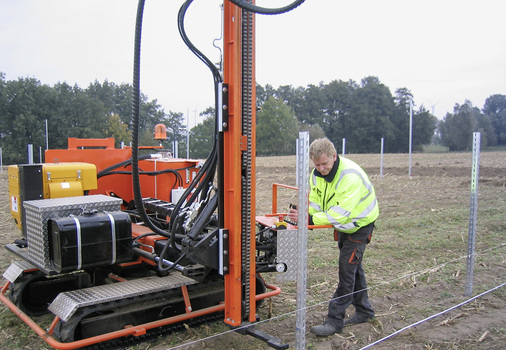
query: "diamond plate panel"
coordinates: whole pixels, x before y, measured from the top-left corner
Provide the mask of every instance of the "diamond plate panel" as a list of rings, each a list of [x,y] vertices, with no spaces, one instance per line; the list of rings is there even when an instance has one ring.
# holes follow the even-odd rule
[[[4,273],[3,276],[5,279],[12,283],[14,283],[19,276],[24,272],[22,271],[29,270],[37,268],[36,267],[28,262],[26,261],[15,261],[10,265]]]
[[[122,199],[103,195],[92,195],[88,196],[70,197],[49,199],[26,201],[23,204],[26,214],[27,243],[28,243],[28,259],[44,269],[51,270],[49,247],[49,239],[47,223],[50,219],[56,218],[67,217],[71,215],[81,215],[83,211],[95,209],[100,212],[105,211],[117,211],[121,209]]]
[[[125,298],[129,298],[162,291],[196,283],[196,281],[183,275],[179,272],[173,272],[165,277],[160,277],[154,276],[130,281],[104,285],[67,292],[60,293],[49,306],[47,309],[64,321],[68,321],[77,310],[82,307],[109,302]]]
[[[298,260],[297,252],[298,248],[297,243],[297,229],[288,229],[284,230],[277,230],[277,263],[284,263],[287,265],[287,269],[285,273],[276,274],[276,279],[278,282],[285,281],[295,281],[297,276],[297,272]]]

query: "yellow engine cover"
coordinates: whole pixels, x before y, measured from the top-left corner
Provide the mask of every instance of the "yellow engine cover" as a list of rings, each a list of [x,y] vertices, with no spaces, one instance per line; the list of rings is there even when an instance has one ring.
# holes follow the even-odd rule
[[[22,229],[23,211],[23,207],[22,203],[26,200],[46,199],[68,197],[83,196],[85,191],[97,189],[97,174],[95,164],[76,162],[74,163],[57,163],[53,164],[49,163],[36,164],[12,165],[8,167],[10,208],[11,213],[18,227]]]
[[[56,164],[43,164],[42,169],[44,199],[80,196],[84,195],[84,191],[96,189],[97,187],[97,175],[95,165],[87,163],[60,163]]]

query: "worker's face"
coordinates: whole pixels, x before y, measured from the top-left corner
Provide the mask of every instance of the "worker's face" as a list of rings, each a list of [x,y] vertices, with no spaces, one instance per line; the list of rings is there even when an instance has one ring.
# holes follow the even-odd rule
[[[317,159],[313,159],[313,162],[316,169],[324,176],[328,175],[330,172],[337,158],[337,155],[332,156],[330,157],[325,154],[323,154]]]

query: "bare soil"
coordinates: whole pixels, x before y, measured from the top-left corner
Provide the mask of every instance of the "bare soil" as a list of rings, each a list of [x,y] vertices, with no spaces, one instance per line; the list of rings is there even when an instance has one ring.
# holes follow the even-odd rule
[[[306,331],[305,349],[360,349],[401,329],[407,329],[371,347],[373,349],[492,349],[497,350],[506,348],[506,286],[487,292],[506,282],[506,152],[482,152],[480,156],[479,193],[475,264],[472,296],[465,295],[467,261],[472,153],[432,154],[413,154],[410,178],[408,154],[384,155],[381,177],[381,155],[348,155],[365,169],[374,184],[380,205],[380,216],[373,238],[365,253],[364,266],[368,278],[370,299],[377,315],[375,320],[367,323],[346,327],[342,333],[325,338],[316,337]],[[307,328],[322,323],[326,314],[327,303],[336,288],[338,251],[330,230],[315,230],[310,232],[308,246],[307,303],[306,318]],[[131,349],[166,349],[170,348],[199,349],[267,349],[266,343],[251,337],[232,332],[223,323],[203,326],[161,339],[154,343],[144,343]],[[275,276],[265,275],[266,280],[281,287],[283,293],[262,304],[258,312],[260,320],[254,327],[279,338],[291,348],[296,348],[296,284],[292,282],[277,283]],[[272,184],[277,183],[296,186],[295,157],[257,158],[256,165],[256,214],[261,215],[272,212]],[[14,317],[6,316],[9,311],[2,305],[0,309],[0,349],[43,349],[49,347]],[[6,168],[0,175],[0,244],[11,243],[20,234],[10,218]],[[294,190],[284,189],[278,192],[278,213],[298,200]],[[0,249],[0,267],[3,272],[15,258],[4,249]],[[464,302],[481,293],[487,293],[471,302]],[[412,325],[441,312],[441,314],[417,325]],[[353,314],[351,306],[348,313]]]

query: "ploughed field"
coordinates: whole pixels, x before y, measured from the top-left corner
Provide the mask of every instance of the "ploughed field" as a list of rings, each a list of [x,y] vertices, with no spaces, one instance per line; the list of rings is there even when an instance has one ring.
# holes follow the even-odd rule
[[[359,349],[406,327],[405,331],[375,345],[371,349],[503,349],[506,343],[506,286],[490,291],[506,281],[506,152],[482,152],[480,156],[478,209],[473,287],[473,296],[465,296],[471,189],[472,153],[412,154],[412,177],[408,177],[409,159],[408,154],[386,154],[383,158],[383,169],[380,177],[381,156],[377,154],[346,155],[364,168],[374,185],[380,206],[380,214],[372,240],[365,252],[364,266],[368,279],[370,300],[378,315],[375,321],[344,328],[343,333],[326,338],[318,338],[306,332],[306,349]],[[309,231],[306,311],[307,327],[320,324],[326,315],[327,304],[337,285],[338,251],[331,229]],[[221,322],[192,328],[152,342],[130,347],[134,349],[167,349],[173,347],[193,349],[267,349],[265,342],[233,332]],[[274,274],[265,274],[264,279],[282,288],[281,295],[263,303],[259,309],[260,322],[255,327],[270,334],[295,347],[296,282],[277,282]],[[256,215],[272,213],[272,183],[296,186],[296,156],[262,157],[256,159]],[[2,305],[0,309],[0,349],[43,349],[49,347]],[[0,221],[0,244],[10,243],[21,235],[10,216],[6,167],[0,175],[1,216]],[[278,212],[287,211],[289,203],[297,203],[296,191],[288,189],[278,189]],[[16,258],[1,247],[0,252],[0,266],[2,273]],[[413,327],[408,327],[437,313],[443,314]],[[459,307],[454,307],[481,293],[487,293]]]

